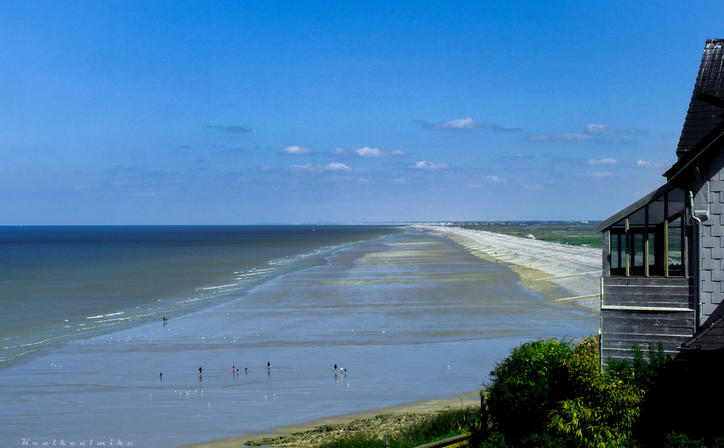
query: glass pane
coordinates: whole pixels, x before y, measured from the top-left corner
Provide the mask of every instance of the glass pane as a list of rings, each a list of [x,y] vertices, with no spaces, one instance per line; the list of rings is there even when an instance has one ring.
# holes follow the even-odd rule
[[[649,230],[648,238],[649,240],[648,254],[649,268],[650,274],[654,274],[656,270],[655,268],[656,262],[656,255],[655,257],[656,249],[656,237],[655,233],[652,233],[652,230]]]
[[[625,229],[625,219],[622,219],[622,220],[613,225],[612,228],[616,228]]]
[[[632,248],[632,267],[644,267],[644,237],[643,233],[634,233],[630,236],[632,236],[633,247]]]
[[[684,212],[685,204],[684,196],[685,192],[681,189],[674,189],[668,192],[668,218],[670,218],[680,214]]]
[[[680,217],[669,222],[668,231],[668,253],[669,275],[683,275],[683,258],[682,235],[682,221]]]
[[[611,259],[610,261],[611,265],[611,269],[617,269],[621,267],[620,260],[620,250],[621,234],[611,234],[611,246],[610,255]]]
[[[645,211],[643,207],[629,216],[629,224],[630,228],[636,227],[641,228],[645,225]]]
[[[664,196],[661,196],[649,204],[649,225],[655,226],[664,223]]]

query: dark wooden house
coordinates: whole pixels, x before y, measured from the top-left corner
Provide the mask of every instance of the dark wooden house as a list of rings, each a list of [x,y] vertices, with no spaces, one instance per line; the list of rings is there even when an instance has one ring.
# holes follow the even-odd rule
[[[723,350],[724,346],[724,228],[724,39],[707,40],[690,103],[676,152],[678,159],[664,174],[666,183],[604,221],[597,227],[603,238],[601,297],[601,348],[602,360],[633,357],[632,347],[637,344],[645,353],[649,343],[663,342],[666,353],[676,359],[686,359],[701,351]]]

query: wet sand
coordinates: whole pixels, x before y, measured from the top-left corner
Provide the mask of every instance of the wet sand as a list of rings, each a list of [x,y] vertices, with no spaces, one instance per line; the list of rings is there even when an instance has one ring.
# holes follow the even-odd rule
[[[420,229],[444,235],[467,249],[474,255],[493,261],[505,262],[520,275],[522,283],[528,288],[554,300],[565,299],[594,313],[600,312],[601,249],[535,240],[490,232],[443,226],[419,226]],[[567,296],[555,297],[553,285],[559,286],[567,292]]]
[[[487,260],[506,263],[519,275],[521,284],[551,300],[597,294],[599,286],[601,250],[526,239],[488,232],[438,226],[420,226],[419,229],[443,235],[466,249],[472,254]],[[183,448],[231,448],[246,444],[258,446],[289,446],[312,447],[345,435],[360,432],[382,436],[387,432],[403,429],[430,414],[449,409],[479,406],[480,400],[478,390],[449,399],[420,401],[404,405],[325,418],[301,424],[281,427],[271,432],[247,435],[187,446]],[[596,296],[564,301],[582,308],[591,313],[599,313],[599,300]],[[398,418],[382,420],[374,417],[388,414]]]

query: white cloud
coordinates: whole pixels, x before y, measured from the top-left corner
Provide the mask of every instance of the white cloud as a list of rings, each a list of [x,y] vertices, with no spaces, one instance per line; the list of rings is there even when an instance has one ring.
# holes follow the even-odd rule
[[[325,168],[328,171],[338,171],[347,172],[351,171],[351,168],[347,165],[343,163],[328,163]]]
[[[318,173],[323,171],[336,172],[348,172],[353,171],[351,167],[343,163],[336,163],[332,162],[334,163],[329,163],[323,166],[319,165],[315,165],[310,163],[302,164],[292,165],[289,169],[296,172],[303,172]]]
[[[613,175],[613,173],[611,172],[594,172],[589,175],[594,179],[596,179],[598,180],[607,178]]]
[[[367,147],[363,147],[356,150],[355,149],[355,153],[362,157],[368,157],[372,158],[383,157],[386,155],[378,148]]]
[[[486,175],[486,180],[496,183],[502,183],[503,181],[504,180],[495,175],[488,175],[487,177]]]
[[[593,139],[591,135],[580,133],[562,133],[564,134],[546,135],[532,135],[527,137],[528,141],[538,142],[545,141],[564,141],[568,142],[575,141],[589,141]]]
[[[637,135],[642,132],[636,128],[624,129],[615,128],[607,124],[594,123],[585,125],[583,132],[571,132],[559,134],[537,135],[531,135],[525,138],[532,142],[555,141],[565,141],[569,142],[582,141],[592,141],[609,144],[622,145],[631,143],[631,139],[621,138],[615,138],[615,136],[628,135]]]
[[[390,152],[391,157],[392,156],[400,156],[405,155],[405,152],[401,150],[394,150]]]
[[[588,124],[585,128],[585,132],[591,134],[612,134],[617,133],[617,130],[606,124]]]
[[[438,170],[445,169],[449,166],[445,163],[432,162],[424,161],[418,161],[413,165],[409,166],[414,169],[425,170]]]
[[[337,155],[342,155],[347,153],[347,152],[344,148],[340,147],[335,147],[334,150],[331,151],[332,154]]]
[[[636,163],[638,167],[647,167],[652,166],[652,164],[651,162],[639,159]]]
[[[589,165],[599,165],[610,164],[614,164],[618,162],[618,160],[614,158],[604,158],[600,159],[589,159],[588,162]]]
[[[450,120],[442,123],[437,124],[436,127],[443,129],[473,129],[476,125],[475,121],[469,117],[464,118]]]
[[[300,164],[291,166],[290,169],[293,171],[318,171],[319,167],[315,166],[310,163],[306,163],[308,164]]]
[[[302,154],[306,154],[311,152],[311,150],[310,149],[301,147],[296,145],[291,145],[293,146],[287,146],[281,151],[285,154],[295,154],[293,155]]]
[[[489,120],[482,122],[477,122],[469,117],[464,118],[460,118],[442,122],[430,122],[422,120],[415,120],[426,129],[439,130],[451,129],[455,130],[479,128],[490,130],[497,132],[517,132],[523,130],[520,128],[510,128],[499,125]]]

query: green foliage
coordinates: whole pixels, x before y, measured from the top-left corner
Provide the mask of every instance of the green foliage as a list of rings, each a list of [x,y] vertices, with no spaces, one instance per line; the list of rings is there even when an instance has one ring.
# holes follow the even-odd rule
[[[319,445],[324,448],[380,448],[388,446],[392,448],[408,448],[463,433],[469,433],[480,430],[480,416],[477,409],[466,408],[441,412],[427,418],[420,423],[401,432],[386,440],[375,437],[358,434],[344,437],[331,442]]]
[[[601,371],[599,350],[595,338],[585,338],[573,346],[568,342],[549,340],[526,343],[514,349],[508,358],[497,365],[491,373],[492,381],[486,392],[484,411],[488,414],[494,430],[504,434],[504,438],[490,439],[491,447],[507,441],[510,446],[607,448],[612,447],[636,447],[634,432],[641,415],[641,408],[647,392],[655,383],[668,364],[662,344],[649,346],[648,359],[636,348],[633,363],[610,361],[606,372]]]
[[[327,448],[386,448],[386,444],[384,440],[373,438],[359,434],[343,437],[342,438],[320,445],[320,447]]]
[[[672,432],[672,433],[667,434],[665,439],[664,448],[707,448],[706,444],[705,444],[703,439],[692,439],[685,434],[681,434]]]
[[[633,346],[634,358],[631,363],[625,360],[608,360],[607,365],[607,373],[612,376],[631,382],[644,391],[649,391],[656,382],[669,363],[671,358],[664,354],[663,342],[658,342],[656,348],[653,343],[648,343],[648,363],[644,358],[642,350],[636,345]]]
[[[521,440],[520,446],[528,448],[558,448],[565,447],[567,442],[564,438],[558,436],[545,433],[539,434],[532,434],[525,437]]]
[[[495,429],[503,433],[512,441],[517,441],[526,435],[543,432],[547,424],[548,413],[564,395],[563,387],[568,376],[563,362],[572,354],[571,343],[549,339],[544,341],[540,340],[523,344],[513,349],[509,357],[496,365],[491,373],[492,382],[489,386],[485,403]]]
[[[549,414],[549,430],[565,439],[569,446],[596,448],[633,446],[633,438],[632,429],[640,414],[639,406],[644,392],[633,384],[611,375],[601,372],[598,346],[593,338],[586,338],[576,345],[571,356],[563,362],[568,372],[569,386],[566,391],[569,396],[558,404]]]

